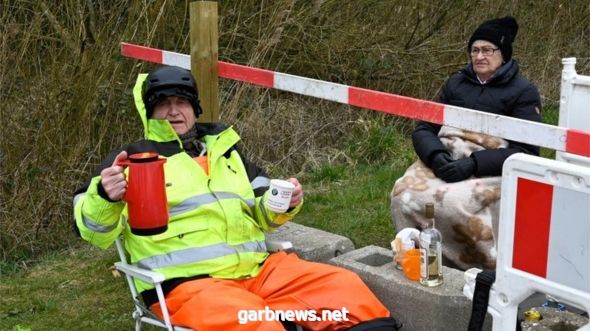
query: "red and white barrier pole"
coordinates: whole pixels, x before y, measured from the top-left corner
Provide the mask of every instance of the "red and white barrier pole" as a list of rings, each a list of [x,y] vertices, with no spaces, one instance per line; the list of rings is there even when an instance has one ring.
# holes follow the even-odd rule
[[[590,157],[590,132],[582,131],[504,116],[392,94],[277,72],[219,61],[218,73],[220,77],[249,83],[268,88],[272,88],[350,105],[413,119],[417,119],[481,133],[574,154]],[[189,55],[161,50],[127,43],[121,43],[121,52],[123,56],[161,64],[178,66],[190,70],[191,64]]]

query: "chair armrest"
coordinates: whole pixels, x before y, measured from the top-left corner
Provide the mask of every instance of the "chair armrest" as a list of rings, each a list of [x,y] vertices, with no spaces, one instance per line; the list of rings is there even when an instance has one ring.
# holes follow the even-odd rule
[[[287,241],[266,241],[266,246],[268,251],[270,252],[285,251],[293,248],[293,246],[291,242]]]
[[[145,270],[132,265],[121,263],[123,262],[115,262],[114,264],[117,270],[129,275],[150,283],[155,284],[163,282],[166,279],[162,273]]]

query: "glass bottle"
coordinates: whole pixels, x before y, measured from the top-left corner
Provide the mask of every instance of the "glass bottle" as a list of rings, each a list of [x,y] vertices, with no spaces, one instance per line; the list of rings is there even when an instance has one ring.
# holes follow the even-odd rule
[[[423,230],[419,235],[420,243],[420,260],[421,264],[420,273],[420,283],[425,286],[432,287],[437,286],[443,283],[442,266],[442,234],[435,228],[434,209],[434,203],[426,203],[425,208],[425,218],[432,223],[432,226]]]

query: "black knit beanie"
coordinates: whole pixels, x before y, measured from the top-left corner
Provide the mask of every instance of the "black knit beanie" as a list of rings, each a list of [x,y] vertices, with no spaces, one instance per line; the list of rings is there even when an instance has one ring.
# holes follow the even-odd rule
[[[518,25],[515,18],[511,16],[507,16],[502,18],[489,20],[482,23],[475,31],[469,40],[467,48],[468,53],[470,53],[472,45],[476,40],[485,40],[490,42],[497,46],[501,51],[505,62],[508,62],[512,57],[512,44],[514,41],[518,31]]]

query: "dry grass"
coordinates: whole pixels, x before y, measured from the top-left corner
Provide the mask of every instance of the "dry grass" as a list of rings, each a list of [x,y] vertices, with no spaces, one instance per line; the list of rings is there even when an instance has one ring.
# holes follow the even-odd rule
[[[188,1],[51,1],[5,0],[0,6],[0,195],[1,263],[30,260],[44,252],[69,245],[76,240],[72,233],[71,195],[108,151],[141,136],[130,94],[135,75],[153,66],[122,58],[119,54],[119,42],[126,41],[189,54]],[[559,97],[560,58],[568,56],[579,57],[578,71],[589,74],[590,68],[590,5],[584,0],[563,1],[460,1],[418,2],[374,0],[357,1],[317,0],[309,2],[289,0],[265,1],[220,1],[220,59],[289,73],[427,99],[435,96],[446,77],[466,63],[465,40],[481,20],[508,14],[516,16],[521,26],[515,47],[515,56],[523,65],[522,73],[538,85],[546,104],[556,104]],[[378,163],[396,158],[386,154],[402,152],[393,148],[375,148],[381,134],[407,132],[410,122],[341,105],[225,81],[222,85],[222,119],[238,128],[252,157],[271,169],[271,173],[301,174],[326,164]]]

